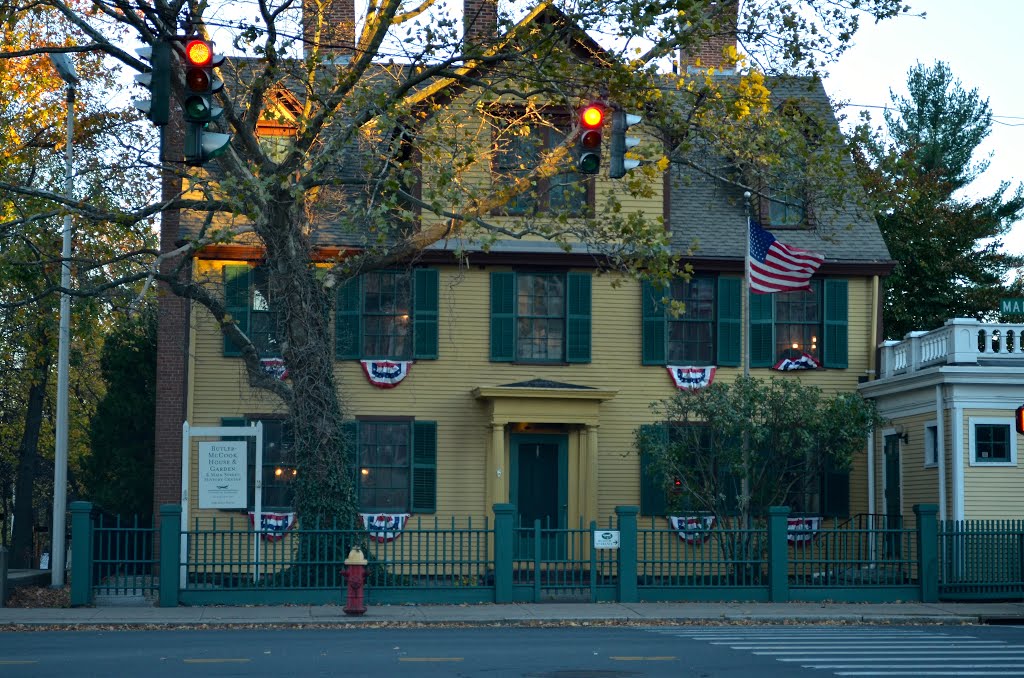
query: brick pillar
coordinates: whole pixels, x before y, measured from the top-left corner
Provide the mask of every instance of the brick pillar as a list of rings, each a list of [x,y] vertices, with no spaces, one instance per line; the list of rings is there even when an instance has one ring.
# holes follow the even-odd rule
[[[495,38],[497,31],[497,0],[464,0],[464,51],[468,51],[473,46],[483,47]]]
[[[303,26],[304,56],[308,56],[318,46],[321,54],[351,55],[354,51],[355,41],[355,11],[354,0],[303,0]]]
[[[182,425],[186,417],[189,308],[187,300],[177,296],[161,283],[158,287],[158,315],[154,476],[154,516],[159,516],[159,506],[169,503],[180,504],[181,448]],[[170,121],[163,131],[163,160],[167,163],[181,162],[183,145],[183,123],[180,110],[173,102]],[[180,214],[176,209],[163,212],[161,220],[160,252],[174,251],[180,239]],[[168,172],[162,175],[162,195],[165,200],[180,193],[181,179]],[[180,262],[176,259],[163,262],[162,271],[169,272]],[[154,557],[159,554],[159,532],[155,534]]]
[[[706,10],[710,16],[712,27],[701,44],[692,46],[688,49],[681,49],[679,55],[680,69],[681,73],[690,65],[694,65],[698,59],[703,69],[711,66],[720,67],[723,63],[723,49],[728,46],[735,46],[737,41],[736,37],[738,16],[738,0],[722,0],[710,4]]]

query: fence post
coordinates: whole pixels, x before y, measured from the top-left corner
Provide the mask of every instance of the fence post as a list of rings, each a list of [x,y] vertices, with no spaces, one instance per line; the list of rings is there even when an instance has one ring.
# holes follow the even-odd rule
[[[768,508],[768,561],[769,583],[769,601],[774,602],[789,602],[788,569],[788,541],[787,537],[788,525],[789,507],[783,506],[773,506]]]
[[[181,526],[181,504],[162,504],[159,511],[160,517],[160,542],[159,607],[174,607],[178,605],[179,593]]]
[[[83,501],[75,501],[68,506],[71,514],[72,536],[72,557],[70,603],[73,607],[90,605],[92,601],[92,567],[93,545],[92,503]]]
[[[8,584],[8,550],[4,547],[0,546],[0,608],[4,607],[6,603]]]
[[[495,603],[512,603],[513,561],[513,517],[516,506],[506,503],[492,505],[495,517],[494,526],[494,585]]]
[[[912,507],[917,518],[918,558],[918,578],[920,586],[921,601],[929,603],[938,601],[938,533],[937,518],[938,506],[933,504],[918,504]]]
[[[638,602],[637,565],[638,554],[637,519],[639,511],[638,506],[617,506],[615,510],[620,534],[620,545],[618,555],[618,581],[617,598],[618,602]]]

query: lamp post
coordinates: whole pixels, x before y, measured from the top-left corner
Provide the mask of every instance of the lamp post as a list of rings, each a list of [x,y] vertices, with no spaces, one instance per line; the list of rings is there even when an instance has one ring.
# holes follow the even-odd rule
[[[60,299],[57,397],[54,468],[53,511],[51,535],[51,587],[63,587],[65,579],[66,546],[65,542],[68,448],[68,382],[70,331],[70,303],[71,267],[72,219],[69,211],[64,215],[62,238],[61,294]],[[73,197],[73,145],[74,107],[76,88],[79,81],[70,58],[66,53],[50,53],[49,58],[67,86],[67,125],[65,197],[70,203]]]

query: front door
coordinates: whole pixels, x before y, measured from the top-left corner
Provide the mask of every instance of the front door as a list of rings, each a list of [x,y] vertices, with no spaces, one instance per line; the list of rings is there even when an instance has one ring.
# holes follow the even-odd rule
[[[567,437],[563,435],[524,435],[513,435],[511,441],[512,458],[510,484],[510,495],[517,508],[516,535],[516,558],[557,558],[564,549],[564,531],[567,526],[568,493],[567,462]],[[533,530],[538,519],[540,523],[541,553],[536,555],[537,534]]]
[[[901,554],[902,533],[897,530],[902,530],[900,460],[900,440],[897,434],[886,435],[884,442],[884,477],[885,523],[886,534],[885,543],[885,554],[890,557],[899,558]]]

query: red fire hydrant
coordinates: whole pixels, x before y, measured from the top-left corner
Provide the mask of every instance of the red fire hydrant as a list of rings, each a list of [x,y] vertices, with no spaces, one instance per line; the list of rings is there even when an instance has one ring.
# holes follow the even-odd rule
[[[363,615],[366,611],[364,596],[364,588],[366,577],[366,567],[368,562],[359,546],[353,546],[344,563],[347,567],[345,571],[345,575],[347,582],[347,602],[344,611],[347,615]]]

